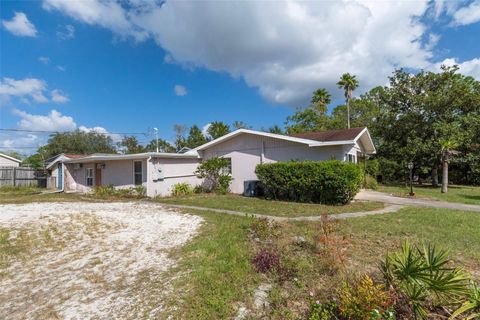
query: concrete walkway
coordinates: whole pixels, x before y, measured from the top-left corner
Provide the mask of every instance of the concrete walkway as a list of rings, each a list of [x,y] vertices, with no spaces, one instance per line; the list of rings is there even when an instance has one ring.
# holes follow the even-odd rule
[[[322,218],[322,216],[310,216],[290,217],[286,217],[274,216],[252,213],[222,209],[183,205],[168,204],[164,203],[160,203],[162,206],[181,209],[188,209],[206,211],[216,212],[226,214],[240,216],[254,216],[258,218],[265,218],[270,219],[276,221],[320,221]],[[347,213],[335,214],[328,215],[330,219],[344,219],[356,217],[361,217],[371,215],[375,215],[395,212],[399,210],[404,206],[401,205],[390,205],[380,209],[369,211],[364,211]]]
[[[440,201],[412,198],[407,198],[397,197],[390,194],[373,191],[368,191],[364,190],[364,191],[359,192],[355,198],[357,200],[361,200],[374,201],[397,205],[420,206],[424,207],[441,208],[460,210],[480,212],[480,205],[473,205]]]

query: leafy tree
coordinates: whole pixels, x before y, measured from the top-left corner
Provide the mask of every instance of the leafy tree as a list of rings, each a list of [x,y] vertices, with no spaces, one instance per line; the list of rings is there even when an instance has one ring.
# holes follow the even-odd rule
[[[14,151],[9,151],[11,152],[1,152],[4,154],[11,157],[21,160],[25,158],[26,157],[18,152]]]
[[[286,131],[288,134],[326,130],[329,126],[330,119],[327,113],[327,104],[330,103],[330,94],[324,89],[318,89],[313,92],[310,106],[304,109],[299,109],[292,115],[287,117],[285,124]]]
[[[77,130],[72,132],[58,133],[51,135],[44,149],[46,159],[61,153],[80,154],[105,153],[116,153],[111,137],[107,135],[93,131],[87,132]]]
[[[139,144],[138,139],[134,136],[126,136],[124,137],[123,137],[122,141],[118,143],[119,148],[123,149],[124,153],[127,154],[132,154],[145,152],[145,150],[143,146]]]
[[[230,126],[221,121],[215,121],[210,124],[210,125],[207,131],[209,135],[210,135],[212,139],[216,139],[230,133]]]
[[[275,124],[271,127],[267,129],[268,132],[276,134],[282,134],[284,133],[281,127],[280,126]]]
[[[234,121],[232,125],[235,129],[235,130],[242,129],[250,129],[253,128],[245,123],[246,122],[240,121]]]
[[[357,80],[355,75],[352,75],[348,73],[344,73],[341,77],[338,83],[337,81],[337,86],[345,91],[346,104],[347,108],[347,127],[350,128],[350,101],[352,98],[352,94],[355,89],[359,86],[358,80]]]
[[[201,145],[206,143],[208,141],[200,129],[197,125],[193,125],[190,129],[189,134],[186,140],[186,146],[189,148],[195,148]]]
[[[168,153],[174,153],[176,152],[176,148],[167,141],[159,138],[158,142],[159,152]],[[145,147],[145,152],[156,152],[157,143],[157,139],[152,139]]]

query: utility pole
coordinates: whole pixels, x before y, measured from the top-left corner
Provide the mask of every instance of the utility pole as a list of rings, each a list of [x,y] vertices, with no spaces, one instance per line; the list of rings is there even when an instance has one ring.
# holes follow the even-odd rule
[[[153,128],[154,132],[155,132],[156,142],[156,152],[159,153],[159,147],[158,132],[158,128]]]

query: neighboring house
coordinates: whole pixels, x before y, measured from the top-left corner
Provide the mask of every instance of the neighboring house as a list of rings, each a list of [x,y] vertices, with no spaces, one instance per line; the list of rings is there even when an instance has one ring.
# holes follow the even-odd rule
[[[22,161],[13,157],[7,155],[2,153],[0,153],[0,167],[19,167]]]
[[[119,188],[129,188],[142,184],[146,189],[148,196],[163,196],[170,195],[172,186],[177,183],[184,182],[194,185],[201,184],[202,180],[196,177],[195,172],[201,161],[217,156],[230,159],[230,164],[229,170],[233,178],[230,190],[234,193],[244,193],[244,181],[257,180],[255,169],[257,164],[295,160],[312,160],[317,161],[334,159],[356,163],[367,154],[375,154],[375,148],[367,128],[354,128],[350,129],[300,134],[289,136],[244,129],[240,129],[184,153],[148,153],[121,155],[103,154],[96,154],[70,159],[61,159],[57,163],[64,163],[65,191],[88,192],[93,186],[110,184]]]
[[[84,157],[87,155],[67,154],[60,154],[46,160],[45,162],[46,168],[48,172],[47,181],[47,188],[63,190],[64,173],[63,166],[64,166],[63,162],[67,160],[75,159]]]

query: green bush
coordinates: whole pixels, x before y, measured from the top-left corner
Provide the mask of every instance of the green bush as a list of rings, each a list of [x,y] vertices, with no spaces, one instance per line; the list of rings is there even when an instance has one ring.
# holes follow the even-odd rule
[[[368,174],[367,174],[365,178],[366,183],[365,188],[368,189],[377,190],[378,188],[378,183],[376,179],[372,176]]]
[[[143,185],[136,186],[132,188],[116,188],[111,184],[100,186],[95,186],[92,192],[95,197],[104,198],[110,198],[114,197],[119,198],[140,198],[145,197],[146,193],[146,189]]]
[[[336,160],[316,162],[312,161],[296,162],[282,162],[257,165],[255,172],[264,187],[266,196],[273,199],[303,202],[308,202],[328,204],[346,204],[350,202],[358,192],[361,186],[363,178],[363,174],[361,168],[355,164],[343,162]]]
[[[394,161],[383,158],[379,158],[379,170],[378,175],[380,179],[380,182],[385,183],[392,183],[405,181],[408,177],[408,173],[405,165],[398,161]]]
[[[225,194],[229,192],[230,183],[233,179],[227,171],[228,166],[229,167],[230,163],[228,159],[217,157],[216,157],[203,161],[198,167],[196,173],[198,177],[204,179],[203,187],[205,191],[210,192],[215,192],[221,194]]]
[[[196,194],[198,194],[206,192],[206,191],[202,185],[197,185],[193,188],[193,192]]]
[[[193,188],[187,183],[178,183],[174,185],[173,185],[171,194],[173,195],[171,196],[182,196],[189,195],[193,194]]]

